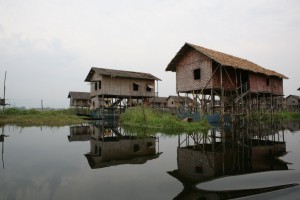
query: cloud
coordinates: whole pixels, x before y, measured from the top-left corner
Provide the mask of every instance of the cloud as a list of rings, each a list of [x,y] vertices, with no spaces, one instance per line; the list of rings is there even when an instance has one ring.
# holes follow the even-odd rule
[[[208,1],[193,0],[189,1],[172,0],[154,1],[99,1],[93,0],[88,2],[81,0],[74,1],[64,0],[41,1],[30,0],[25,2],[12,0],[1,3],[0,16],[2,20],[0,28],[0,63],[1,67],[0,78],[4,68],[14,68],[13,76],[27,81],[31,89],[37,92],[28,98],[35,99],[45,98],[58,103],[48,105],[53,106],[61,105],[67,107],[67,100],[63,94],[70,90],[88,90],[87,84],[83,81],[91,66],[118,69],[124,69],[151,73],[163,79],[159,88],[161,95],[165,96],[175,93],[175,75],[164,71],[167,65],[185,42],[189,42],[244,58],[271,69],[285,74],[294,80],[297,60],[300,43],[300,3],[296,0],[282,2],[278,0],[242,1],[237,0],[227,1],[216,0]],[[289,79],[286,88],[299,87]],[[46,94],[47,88],[56,93],[55,98]],[[13,95],[23,93],[17,86]]]
[[[79,58],[77,54],[70,50],[64,48],[61,40],[54,38],[50,40],[38,39],[33,40],[22,36],[23,35],[14,35],[10,37],[0,37],[0,62],[1,68],[8,71],[7,80],[7,99],[11,98],[13,102],[20,106],[25,106],[34,107],[40,105],[40,100],[43,99],[46,104],[50,106],[59,106],[59,104],[52,104],[52,102],[58,101],[66,98],[67,93],[64,88],[68,85],[68,78],[70,81],[74,80],[73,71],[76,71],[76,67]],[[27,102],[27,105],[19,105],[23,100]],[[31,99],[31,103],[28,102],[29,99]],[[1,69],[1,74],[4,73]]]

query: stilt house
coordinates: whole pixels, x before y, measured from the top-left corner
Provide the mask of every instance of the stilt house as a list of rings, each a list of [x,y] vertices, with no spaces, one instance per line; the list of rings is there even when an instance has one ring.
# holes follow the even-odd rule
[[[70,105],[71,107],[75,107],[79,108],[78,107],[82,108],[85,107],[89,107],[90,105],[90,93],[88,92],[78,92],[70,91],[68,95],[68,98],[70,98]]]
[[[135,72],[129,71],[117,70],[100,68],[92,67],[89,72],[85,80],[86,82],[90,82],[90,88],[92,105],[91,106],[92,109],[96,108],[105,107],[116,107],[121,104],[122,101],[125,100],[126,106],[131,106],[132,100],[137,98],[143,102],[150,98],[156,96],[155,85],[155,81],[159,81],[160,79],[148,73]]]
[[[257,109],[264,107],[272,108],[274,105],[273,97],[279,96],[283,96],[283,79],[287,79],[287,77],[274,71],[266,69],[250,61],[227,54],[199,46],[189,43],[185,43],[183,46],[167,66],[166,71],[176,72],[176,90],[178,94],[183,93],[193,95],[193,99],[202,102],[210,100],[210,113],[214,113],[215,97],[216,95],[220,99],[221,109],[222,114],[227,111],[233,113],[234,111],[239,112],[243,110],[256,108]],[[205,105],[207,105],[202,103],[201,106],[204,112],[206,110]],[[243,108],[237,110],[238,106]]]

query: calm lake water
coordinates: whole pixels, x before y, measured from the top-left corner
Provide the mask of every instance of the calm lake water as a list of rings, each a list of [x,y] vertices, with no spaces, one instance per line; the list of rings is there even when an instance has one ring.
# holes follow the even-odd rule
[[[138,134],[129,132],[119,127],[113,127],[98,125],[65,126],[60,128],[42,127],[31,127],[3,126],[1,138],[2,153],[0,169],[0,200],[35,199],[79,199],[184,199],[228,199],[232,198],[251,199],[300,199],[300,134],[300,122],[294,122],[283,123],[255,125],[251,124],[233,128],[229,126],[222,129],[215,127],[206,134],[180,135],[171,136],[160,133],[148,135],[147,129]]]

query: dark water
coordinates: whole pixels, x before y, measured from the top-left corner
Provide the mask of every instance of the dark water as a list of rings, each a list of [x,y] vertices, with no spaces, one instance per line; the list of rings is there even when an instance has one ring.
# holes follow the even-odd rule
[[[232,198],[253,199],[300,199],[300,142],[300,122],[295,122],[260,125],[250,125],[243,127],[226,127],[222,129],[215,127],[206,134],[199,133],[190,135],[171,136],[159,133],[149,135],[146,129],[138,133],[127,131],[119,127],[106,127],[96,125],[68,126],[60,128],[40,127],[21,128],[16,126],[6,126],[2,128],[3,133],[0,138],[2,149],[2,153],[0,169],[0,200],[31,199],[165,199],[228,199]]]

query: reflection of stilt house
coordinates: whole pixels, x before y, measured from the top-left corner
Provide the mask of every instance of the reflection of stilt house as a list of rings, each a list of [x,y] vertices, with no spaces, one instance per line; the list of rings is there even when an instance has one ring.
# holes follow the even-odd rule
[[[116,70],[92,67],[89,72],[85,80],[86,82],[90,82],[91,100],[91,108],[94,112],[97,117],[101,117],[102,113],[101,112],[105,110],[113,110],[114,113],[117,109],[119,111],[123,108],[133,106],[139,104],[148,103],[149,99],[156,96],[155,85],[155,81],[161,80],[160,79],[148,73],[144,73],[127,71]]]
[[[149,160],[157,158],[160,154],[156,152],[156,146],[157,138],[153,137],[145,137],[141,138],[136,136],[126,135],[119,129],[115,127],[116,128],[95,127],[94,125],[93,129],[92,138],[90,141],[90,153],[85,155],[92,169],[112,166],[124,164],[143,164]]]
[[[300,96],[294,95],[290,95],[286,97],[286,106],[289,111],[300,111]]]
[[[70,136],[69,134],[68,138],[70,142],[77,141],[87,141],[91,139],[91,136],[90,127],[87,123],[87,125],[80,125],[70,126]]]
[[[201,105],[202,114],[211,114],[217,113],[224,114],[237,114],[248,113],[254,110],[264,112],[268,110],[277,108],[277,104],[273,97],[283,96],[283,79],[286,79],[287,77],[274,71],[269,70],[262,67],[247,60],[209,49],[192,44],[186,43],[179,51],[167,66],[166,71],[176,72],[176,90],[178,94],[182,93],[186,95],[191,95],[195,101],[199,101]],[[220,106],[216,107],[215,102],[216,98],[220,100]],[[207,113],[207,101],[210,105],[210,109]],[[197,110],[200,108],[196,107],[193,109]]]
[[[220,134],[216,129],[212,129],[208,135],[199,134],[191,135],[182,138],[179,135],[177,154],[178,176],[194,182],[201,182],[218,176],[250,173],[262,171],[281,170],[288,170],[287,163],[286,163],[276,158],[283,155],[286,153],[286,145],[284,139],[283,132],[281,135],[280,131],[273,131],[271,124],[268,129],[270,133],[257,133],[254,135],[250,129],[248,132],[250,134],[240,134],[227,132],[225,137]]]
[[[300,130],[300,121],[294,120],[296,121],[287,121],[286,123],[286,127],[289,131],[293,132],[298,131]]]

